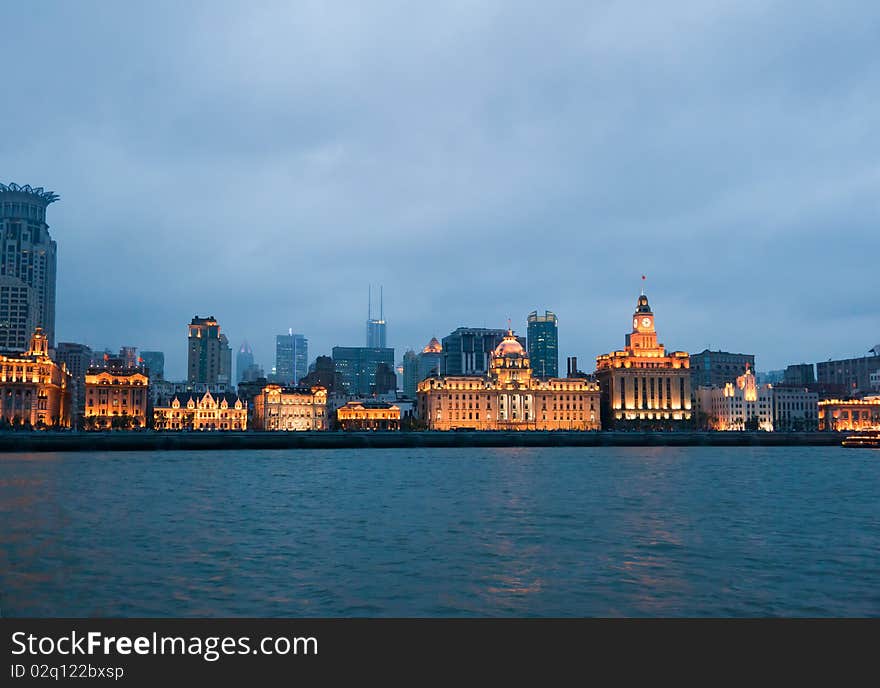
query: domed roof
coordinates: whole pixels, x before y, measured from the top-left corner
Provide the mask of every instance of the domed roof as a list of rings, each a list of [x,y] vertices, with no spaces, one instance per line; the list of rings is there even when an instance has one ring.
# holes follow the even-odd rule
[[[522,346],[513,334],[511,330],[508,330],[508,333],[498,345],[494,351],[494,356],[497,357],[512,355],[525,355],[525,352]]]
[[[650,308],[647,296],[643,292],[640,296],[638,300],[636,312],[641,313],[651,313],[651,308]]]
[[[442,353],[442,344],[434,336],[427,345],[423,348],[422,353]]]

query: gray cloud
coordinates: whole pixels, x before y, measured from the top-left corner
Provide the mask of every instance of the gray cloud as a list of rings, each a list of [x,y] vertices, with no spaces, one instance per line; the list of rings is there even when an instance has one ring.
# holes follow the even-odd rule
[[[384,284],[391,343],[401,352],[463,324],[501,326],[509,316],[521,330],[529,310],[549,308],[559,313],[561,352],[587,360],[621,344],[644,272],[664,343],[698,351],[707,346],[757,353],[759,369],[860,353],[880,338],[880,311],[875,302],[880,145],[876,136],[879,10],[874,3],[444,3],[441,7],[403,3],[155,3],[140,7],[96,3],[9,6],[6,51],[20,67],[5,72],[7,133],[0,141],[1,178],[53,188],[63,196],[49,211],[60,254],[58,337],[112,348],[124,344],[164,349],[171,374],[183,374],[185,324],[195,313],[216,315],[234,346],[247,337],[262,365],[271,366],[273,335],[290,327],[309,336],[312,356],[362,341],[367,283]]]

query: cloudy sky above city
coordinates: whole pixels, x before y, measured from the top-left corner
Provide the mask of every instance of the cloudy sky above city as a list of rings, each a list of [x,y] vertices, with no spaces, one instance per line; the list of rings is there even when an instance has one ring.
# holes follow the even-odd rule
[[[880,6],[873,2],[620,2],[520,3],[500,2],[396,3],[274,2],[14,3],[4,7],[4,136],[0,138],[0,181],[46,187],[62,196],[49,210],[50,229],[59,246],[57,339],[113,348],[125,345],[165,351],[167,376],[184,378],[186,325],[195,314],[216,316],[234,349],[246,338],[267,371],[274,360],[274,335],[292,329],[309,337],[311,358],[337,345],[364,345],[368,284],[383,285],[389,342],[401,354],[459,326],[512,326],[523,334],[528,311],[550,309],[559,315],[561,358],[576,354],[588,370],[596,355],[622,346],[644,273],[661,340],[670,348],[699,351],[707,347],[756,354],[759,370],[862,354],[880,340],[880,307],[876,298],[880,236],[880,81]]]

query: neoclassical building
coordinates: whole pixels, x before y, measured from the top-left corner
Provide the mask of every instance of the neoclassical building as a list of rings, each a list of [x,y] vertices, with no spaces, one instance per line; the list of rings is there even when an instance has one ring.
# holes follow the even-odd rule
[[[27,425],[35,428],[44,427],[70,427],[71,376],[64,363],[57,363],[49,357],[48,337],[41,327],[37,327],[31,336],[28,350],[19,354],[0,354],[0,422],[14,426]]]
[[[337,409],[337,423],[340,429],[348,431],[400,430],[401,410],[396,404],[375,400],[352,400]]]
[[[221,394],[213,395],[207,390],[203,396],[185,394],[175,395],[169,404],[155,406],[154,411],[154,429],[158,431],[165,430],[177,431],[184,430],[207,431],[219,430],[226,431],[244,431],[247,427],[247,408],[237,396],[230,394]]]
[[[430,376],[418,384],[418,416],[432,430],[472,429],[477,430],[596,430],[600,428],[599,385],[585,377],[553,378],[541,379],[534,376],[528,354],[510,329],[492,352],[488,372],[484,375]]]
[[[664,346],[658,342],[654,318],[647,296],[643,293],[639,298],[633,316],[631,333],[626,334],[625,349],[598,356],[596,374],[601,390],[603,420],[607,428],[641,424],[674,426],[691,419],[691,381],[689,367],[689,353],[682,351],[667,352]]]
[[[308,388],[299,387],[293,388],[269,383],[253,399],[254,406],[253,425],[255,430],[276,431],[288,431],[327,430],[327,390],[319,386]]]
[[[88,429],[102,430],[117,427],[124,429],[147,427],[148,388],[149,380],[143,368],[90,368],[85,375],[85,401],[84,426]]]

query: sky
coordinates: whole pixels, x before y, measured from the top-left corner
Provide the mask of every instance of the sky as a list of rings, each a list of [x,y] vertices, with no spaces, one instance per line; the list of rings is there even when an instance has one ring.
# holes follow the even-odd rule
[[[187,324],[194,315],[216,317],[235,351],[245,338],[267,372],[274,363],[274,335],[293,329],[308,336],[311,359],[337,345],[364,346],[368,285],[383,285],[388,339],[397,357],[461,326],[512,327],[524,335],[529,311],[551,309],[559,318],[560,361],[574,354],[588,371],[597,355],[623,347],[644,276],[661,341],[672,350],[754,352],[758,370],[863,354],[880,340],[880,193],[880,6],[875,2],[510,2],[89,2],[82,2],[10,3],[4,9],[3,135],[0,139],[0,181],[44,187],[61,195],[47,215],[58,250],[57,339],[116,349],[124,344],[166,352],[166,378],[185,378]]]

